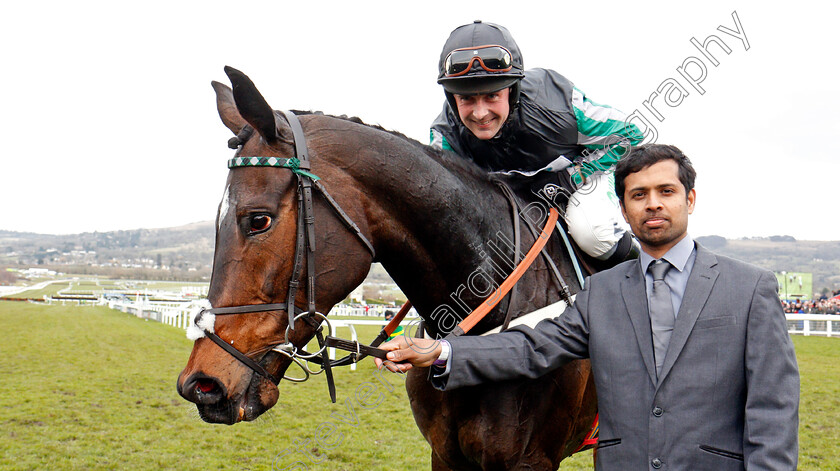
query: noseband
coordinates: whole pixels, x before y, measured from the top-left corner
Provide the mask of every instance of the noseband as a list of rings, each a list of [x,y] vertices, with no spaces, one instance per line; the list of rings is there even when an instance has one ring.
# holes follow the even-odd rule
[[[262,365],[250,358],[214,333],[213,328],[201,327],[202,317],[207,314],[228,315],[274,311],[286,311],[288,315],[288,324],[284,338],[285,343],[276,344],[270,350],[284,354],[302,367],[307,378],[313,372],[296,360],[296,356],[306,360],[319,358],[328,380],[332,399],[335,403],[335,392],[329,360],[321,327],[322,322],[328,322],[325,315],[316,312],[315,283],[315,233],[312,188],[317,190],[347,228],[356,235],[375,260],[376,254],[373,246],[359,228],[328,193],[318,177],[310,172],[311,168],[304,134],[300,122],[293,112],[274,112],[276,123],[281,116],[286,119],[292,131],[296,157],[287,158],[256,156],[240,156],[244,144],[254,131],[248,124],[229,142],[229,146],[238,150],[228,162],[228,168],[253,167],[273,167],[289,169],[297,178],[298,212],[294,264],[289,283],[287,302],[279,303],[222,307],[200,310],[193,323],[211,340],[253,371],[279,385],[280,380],[266,370]],[[297,319],[302,319],[314,328],[320,350],[312,354],[298,350],[289,341],[289,335]],[[305,257],[307,268],[307,310],[295,306],[295,300],[300,283]],[[288,380],[301,381],[300,379],[283,377]]]

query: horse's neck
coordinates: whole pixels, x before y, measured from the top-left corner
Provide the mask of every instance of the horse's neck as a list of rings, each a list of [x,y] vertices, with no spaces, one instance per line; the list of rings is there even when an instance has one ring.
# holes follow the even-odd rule
[[[421,149],[411,146],[397,156],[388,151],[383,152],[383,158],[376,164],[379,171],[372,177],[356,176],[367,188],[365,193],[372,198],[379,213],[375,219],[388,219],[388,224],[377,224],[381,229],[375,235],[379,260],[424,318],[435,324],[451,324],[455,318],[463,318],[489,294],[513,268],[513,251],[511,211],[500,191],[480,173],[464,172],[424,153]]]
[[[400,137],[376,130],[346,129],[352,124],[325,120],[327,132],[313,137],[311,144],[341,172],[351,179],[362,198],[378,259],[425,319],[435,326],[444,325],[443,331],[451,330],[453,318],[462,319],[486,298],[514,267],[513,225],[510,208],[504,196],[485,174],[458,161],[450,162],[455,156],[431,156],[425,149]],[[520,293],[514,314],[535,309],[557,300],[559,295],[548,288],[552,281],[539,258],[533,268],[528,270],[516,287]],[[534,241],[528,230],[522,230],[521,252],[525,252]],[[484,324],[501,321],[504,315],[499,308],[490,313]],[[335,132],[342,132],[341,147],[336,147]],[[556,240],[548,244],[557,253],[561,253]]]

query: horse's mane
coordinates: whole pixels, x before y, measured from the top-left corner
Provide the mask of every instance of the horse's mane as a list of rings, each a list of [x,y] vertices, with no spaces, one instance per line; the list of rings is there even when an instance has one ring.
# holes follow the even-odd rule
[[[459,175],[466,175],[478,181],[487,182],[493,181],[493,177],[486,171],[470,160],[459,156],[455,152],[439,149],[429,145],[424,144],[397,131],[390,130],[386,129],[379,125],[365,123],[359,117],[343,115],[338,116],[334,115],[329,115],[319,111],[308,111],[292,110],[296,115],[314,115],[325,116],[354,123],[392,135],[406,141],[414,146],[449,170]]]

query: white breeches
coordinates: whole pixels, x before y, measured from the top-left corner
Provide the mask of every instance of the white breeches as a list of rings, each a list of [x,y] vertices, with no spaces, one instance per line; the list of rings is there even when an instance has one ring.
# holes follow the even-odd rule
[[[565,214],[565,218],[569,232],[581,249],[589,255],[597,259],[605,260],[613,254],[617,243],[629,228],[620,212],[618,199],[614,189],[614,177],[612,172],[605,174],[594,175],[588,178],[586,184],[580,188],[570,197]]]

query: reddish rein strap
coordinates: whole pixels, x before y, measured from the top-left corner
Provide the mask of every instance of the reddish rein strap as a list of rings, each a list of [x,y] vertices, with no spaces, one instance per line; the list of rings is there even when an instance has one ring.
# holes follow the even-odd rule
[[[525,257],[520,263],[492,295],[488,297],[485,301],[457,326],[453,330],[450,335],[455,336],[463,335],[471,329],[493,309],[507,294],[530,266],[533,262],[549,239],[555,227],[559,215],[555,208],[550,208],[549,217],[542,231]]]
[[[542,231],[525,257],[513,271],[502,283],[499,288],[453,330],[451,335],[460,336],[467,332],[492,310],[500,300],[504,298],[534,261],[549,239],[555,227],[559,214],[556,209],[550,208],[549,217]],[[407,300],[400,310],[383,329],[384,334],[380,332],[380,337],[388,338],[405,317],[411,307],[411,303]],[[377,346],[382,342],[379,337],[370,345]]]

